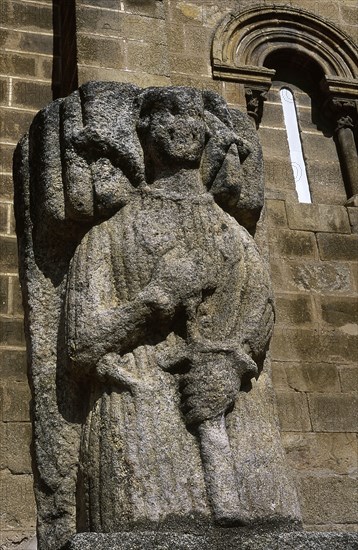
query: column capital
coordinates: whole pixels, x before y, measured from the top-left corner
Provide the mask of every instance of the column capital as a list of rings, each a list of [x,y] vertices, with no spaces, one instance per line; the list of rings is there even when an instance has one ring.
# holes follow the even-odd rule
[[[337,77],[331,77],[325,76],[321,82],[321,89],[325,97],[323,105],[323,114],[331,123],[336,132],[343,128],[349,128],[353,129],[357,125],[358,115],[358,82],[355,80],[344,79]]]
[[[261,120],[263,112],[263,106],[264,102],[267,98],[267,91],[261,88],[247,87],[245,85],[245,95],[247,107],[247,114],[253,118],[257,128]]]

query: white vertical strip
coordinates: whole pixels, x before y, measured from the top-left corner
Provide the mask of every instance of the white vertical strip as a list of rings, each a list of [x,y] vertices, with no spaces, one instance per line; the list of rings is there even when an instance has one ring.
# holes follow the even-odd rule
[[[282,88],[280,91],[280,95],[286,129],[292,167],[298,199],[300,203],[311,203],[312,201],[307,177],[306,168],[304,160],[300,135],[298,124],[296,108],[293,93],[287,88]]]
[[[14,282],[13,277],[9,276],[8,279],[8,312],[7,310],[8,315],[13,315],[14,313],[14,287]]]
[[[12,205],[10,204],[8,204],[7,207],[7,221],[6,232],[7,234],[11,234],[11,222],[12,208],[11,210]]]
[[[13,81],[12,77],[9,77],[9,85],[8,102],[8,106],[12,107],[12,101],[13,85]]]

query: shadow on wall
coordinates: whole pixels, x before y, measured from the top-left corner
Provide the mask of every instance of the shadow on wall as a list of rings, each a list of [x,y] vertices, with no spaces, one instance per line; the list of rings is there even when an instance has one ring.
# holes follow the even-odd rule
[[[52,90],[53,94],[53,99],[66,96],[78,88],[77,54],[76,31],[76,13],[75,0],[53,0],[53,29],[54,33],[53,50]]]

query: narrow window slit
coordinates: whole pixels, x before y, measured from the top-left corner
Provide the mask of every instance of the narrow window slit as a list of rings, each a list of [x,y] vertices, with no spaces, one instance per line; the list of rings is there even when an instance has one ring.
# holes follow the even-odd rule
[[[280,91],[280,96],[284,117],[290,154],[291,164],[293,172],[296,189],[298,196],[299,203],[312,203],[303,154],[301,140],[298,125],[297,115],[294,97],[291,91],[287,88],[282,88]]]

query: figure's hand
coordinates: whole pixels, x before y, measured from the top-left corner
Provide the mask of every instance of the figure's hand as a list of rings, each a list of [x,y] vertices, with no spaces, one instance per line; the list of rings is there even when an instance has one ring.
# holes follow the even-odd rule
[[[144,290],[139,293],[137,300],[141,301],[151,312],[158,315],[162,319],[169,319],[173,317],[176,307],[176,301],[171,293],[154,281],[152,281]]]
[[[205,353],[195,354],[192,367],[189,372],[183,376],[182,385],[182,409],[188,424],[199,424],[205,420],[213,418],[225,413],[233,404],[240,387],[240,376],[239,371],[234,367],[232,355],[224,353]]]
[[[200,253],[196,250],[188,253],[187,251],[176,248],[171,250],[160,259],[154,272],[152,280],[146,288],[139,295],[140,299],[153,310],[157,311],[161,317],[171,317],[179,306],[188,306],[192,307],[194,302],[198,305],[201,301],[203,289],[214,286],[215,274],[213,274],[213,263],[208,256],[204,257],[204,253]]]
[[[198,250],[187,251],[178,247],[170,251],[161,258],[155,273],[155,277],[163,288],[177,296],[178,299],[183,300],[196,294],[200,294],[203,288],[205,288],[213,277],[212,270],[213,272],[212,259],[204,251]]]
[[[98,361],[95,371],[96,373],[97,379],[105,383],[109,383],[119,388],[128,390],[133,395],[135,395],[145,391],[148,392],[154,391],[150,383],[145,378],[137,376],[134,358],[131,353],[127,354],[122,357],[115,353],[108,353]]]

